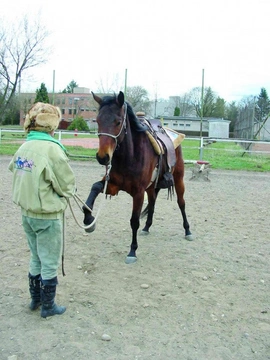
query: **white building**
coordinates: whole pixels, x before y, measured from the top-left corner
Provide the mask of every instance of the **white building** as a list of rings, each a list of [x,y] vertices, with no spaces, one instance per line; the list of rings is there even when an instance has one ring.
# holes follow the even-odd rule
[[[231,121],[222,119],[208,119],[209,127],[209,129],[208,136],[212,138],[229,138],[229,126]]]
[[[200,136],[202,132],[203,137],[225,138],[229,138],[229,127],[230,121],[228,120],[209,118],[188,117],[174,116],[165,116],[163,117],[157,117],[162,121],[163,125],[184,134],[188,136]]]

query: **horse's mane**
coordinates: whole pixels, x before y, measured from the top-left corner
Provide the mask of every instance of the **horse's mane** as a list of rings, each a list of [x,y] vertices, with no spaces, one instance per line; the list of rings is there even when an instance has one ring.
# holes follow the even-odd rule
[[[134,112],[132,107],[131,106],[128,102],[126,102],[127,106],[127,113],[130,120],[131,121],[136,118],[136,116]]]

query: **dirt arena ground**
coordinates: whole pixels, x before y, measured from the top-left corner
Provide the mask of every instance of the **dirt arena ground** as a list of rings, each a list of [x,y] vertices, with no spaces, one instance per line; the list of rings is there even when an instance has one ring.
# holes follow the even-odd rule
[[[269,270],[270,236],[269,210],[270,204],[270,173],[237,172],[211,170],[209,182],[199,179],[190,181],[191,173],[190,167],[186,169],[186,207],[188,217],[195,240],[191,242],[185,240],[181,217],[175,200],[168,200],[166,191],[161,192],[157,203],[154,223],[148,236],[139,236],[138,262],[129,266],[124,263],[131,241],[131,233],[129,225],[132,203],[131,199],[125,192],[107,201],[102,195],[98,198],[95,209],[100,211],[95,232],[87,234],[75,222],[69,209],[66,210],[65,277],[59,272],[57,303],[68,306],[65,315],[42,319],[39,311],[31,312],[28,308],[29,298],[27,277],[29,252],[21,224],[20,209],[11,202],[11,174],[6,170],[11,157],[0,156],[1,181],[0,208],[1,225],[0,244],[0,360],[7,360],[151,360],[265,360],[270,359],[270,278]],[[85,199],[92,184],[104,175],[104,169],[95,162],[70,161],[77,178],[78,195]],[[82,222],[82,214],[72,201],[77,218]]]

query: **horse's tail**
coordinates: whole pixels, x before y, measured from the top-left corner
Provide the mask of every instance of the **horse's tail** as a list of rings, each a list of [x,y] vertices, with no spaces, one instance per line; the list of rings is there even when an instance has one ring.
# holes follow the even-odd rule
[[[147,216],[149,211],[149,204],[147,204],[147,205],[143,211],[141,213],[140,218],[143,218]],[[160,190],[160,188],[155,188],[155,199],[156,199]]]
[[[143,218],[147,216],[148,212],[149,205],[147,205],[143,211],[141,213],[140,218]]]

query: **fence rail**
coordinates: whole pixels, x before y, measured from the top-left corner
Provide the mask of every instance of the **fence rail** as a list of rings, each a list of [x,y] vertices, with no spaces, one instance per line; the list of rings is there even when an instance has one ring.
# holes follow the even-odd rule
[[[229,149],[223,148],[222,151],[229,152],[234,152],[255,154],[270,155],[270,142],[245,139],[230,138],[226,139],[220,138],[198,137],[187,137],[184,139],[189,140],[198,141],[198,146],[185,146],[185,142],[182,144],[182,148],[196,149],[199,150],[199,154],[200,160],[203,160],[204,151],[208,146],[212,144],[221,142],[226,143],[230,143],[239,144],[243,147],[240,149]],[[16,129],[0,129],[0,146],[3,141],[22,142],[26,139],[26,135],[24,130]],[[80,139],[89,137],[93,138],[93,134],[88,132],[57,130],[55,134],[60,142],[64,142],[63,135],[69,135],[73,136],[72,145],[75,146],[84,146],[80,144]],[[220,151],[220,149],[215,148],[211,147],[210,151]],[[85,155],[86,158],[90,156]]]

